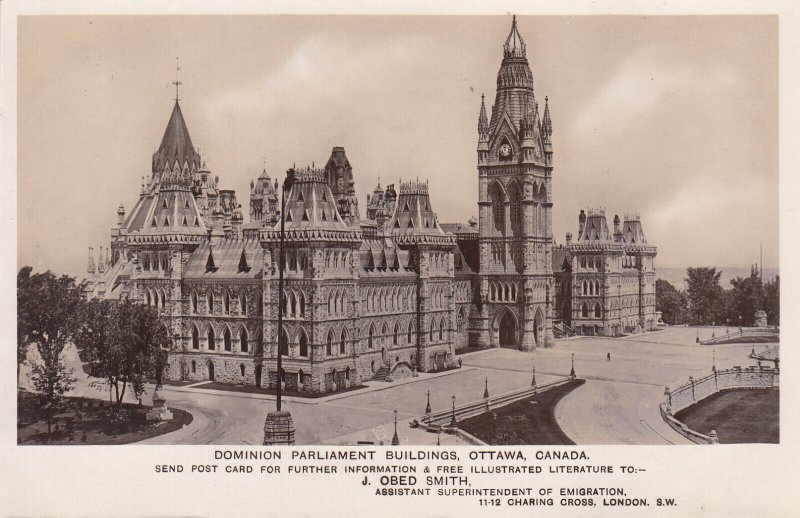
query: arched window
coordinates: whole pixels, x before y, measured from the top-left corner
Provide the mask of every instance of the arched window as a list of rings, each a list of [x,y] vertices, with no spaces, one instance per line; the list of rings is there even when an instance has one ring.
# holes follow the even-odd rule
[[[375,332],[374,325],[370,325],[368,337],[368,348],[373,348],[374,344],[374,338]]]
[[[445,329],[445,321],[443,318],[440,322],[439,333],[439,341],[444,341]]]
[[[244,364],[240,364],[240,372],[242,377],[246,376],[245,375],[245,366]]]
[[[432,319],[430,323],[429,335],[429,339],[432,343],[434,341],[435,329],[436,326],[435,319]]]
[[[263,301],[261,292],[259,290],[259,292],[256,296],[256,301],[255,306],[256,316],[262,316],[263,314]]]
[[[582,306],[581,312],[581,316],[585,318],[588,317],[588,307],[586,303],[585,302]]]
[[[213,293],[209,293],[207,297],[207,313],[209,314],[213,314],[214,310],[214,298]]]
[[[196,326],[192,325],[192,329],[191,333],[192,339],[192,348],[194,349],[198,349],[200,348],[199,339],[199,333]]]
[[[599,281],[595,281],[595,293],[599,295],[600,293],[600,286]]]
[[[289,298],[288,293],[284,290],[281,302],[281,310],[283,315],[287,317],[287,313],[289,302]]]
[[[227,291],[224,293],[223,300],[223,310],[226,315],[230,313],[230,297]]]
[[[248,335],[246,328],[242,327],[240,334],[240,351],[243,352],[248,352],[249,350]]]
[[[294,292],[290,292],[289,297],[289,313],[292,317],[293,316],[297,315],[297,300],[296,296]]]
[[[345,328],[342,330],[341,339],[339,345],[339,351],[341,354],[345,354],[346,350],[347,333]]]
[[[232,349],[232,343],[230,330],[226,327],[224,331],[223,337],[224,341],[224,350],[227,351],[231,351]]]
[[[282,356],[289,356],[289,349],[288,345],[289,343],[288,338],[288,334],[284,328],[281,332],[280,336],[279,351]]]
[[[492,208],[494,230],[504,233],[505,231],[505,197],[501,188],[498,183],[495,182],[490,188],[489,197]]]
[[[247,297],[246,292],[242,291],[241,291],[239,295],[239,299],[240,315],[245,316],[247,315]]]
[[[460,334],[464,332],[465,324],[465,319],[464,308],[462,307],[457,316],[457,330]]]
[[[196,361],[194,360],[192,360],[191,365],[191,371],[193,374],[196,373]]]
[[[152,305],[151,300],[151,295],[149,290],[146,290],[145,295],[145,301],[147,306],[151,306]]]
[[[326,355],[331,357],[333,348],[334,336],[333,330],[330,330],[328,334],[326,345]]]
[[[345,378],[346,380],[350,380],[350,369],[348,365],[345,370]]]
[[[212,327],[209,327],[207,334],[208,344],[208,350],[215,350],[215,335],[214,331]]]
[[[304,293],[300,291],[299,298],[299,315],[304,317],[305,313],[305,300]]]
[[[256,331],[256,335],[255,340],[256,340],[255,345],[256,349],[255,352],[258,356],[263,354],[263,334],[261,329],[260,328]]]
[[[308,340],[307,336],[305,332],[301,330],[299,338],[299,355],[303,357],[308,357]]]
[[[510,209],[510,220],[512,232],[515,234],[521,233],[522,227],[522,219],[521,196],[518,184],[513,180],[509,188],[508,193]]]
[[[393,345],[398,345],[399,342],[400,326],[399,322],[396,322],[394,329],[393,338]]]
[[[304,373],[302,369],[300,369],[298,373],[298,383],[302,385],[305,381],[305,377]]]
[[[410,345],[412,343],[413,323],[414,322],[409,322],[407,333],[407,341]]]
[[[600,304],[596,304],[594,310],[594,315],[596,318],[600,318],[601,316],[601,309]]]
[[[190,298],[191,312],[193,314],[197,314],[198,312],[198,305],[197,296],[196,292],[192,291]]]
[[[335,294],[332,290],[329,294],[328,299],[327,309],[329,314],[334,314],[335,312]]]
[[[496,287],[494,283],[490,283],[490,300],[492,301],[496,301],[497,299],[497,292]]]
[[[386,339],[387,338],[389,334],[389,330],[387,324],[384,322],[382,329],[381,342],[381,343],[385,343]]]

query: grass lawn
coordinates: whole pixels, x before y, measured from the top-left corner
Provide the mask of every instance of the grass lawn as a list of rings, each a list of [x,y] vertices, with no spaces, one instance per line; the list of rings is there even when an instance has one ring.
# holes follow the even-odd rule
[[[173,414],[173,420],[159,423],[146,422],[146,415],[151,407],[132,404],[123,404],[123,419],[113,424],[110,415],[114,406],[107,401],[84,398],[66,398],[63,409],[54,416],[52,423],[52,432],[48,435],[48,427],[45,414],[38,408],[36,397],[33,393],[18,389],[17,422],[18,444],[29,445],[51,444],[56,445],[104,445],[132,443],[151,437],[171,432],[191,423],[193,415],[183,410],[170,408]]]
[[[493,411],[497,418],[493,418],[492,412],[482,414],[459,422],[459,427],[490,445],[571,445],[576,444],[564,434],[555,420],[554,409],[559,400],[571,391],[585,383],[583,379],[575,379],[563,385],[547,391],[536,396],[507,405]]]
[[[747,443],[779,443],[779,389],[732,389],[719,392],[677,413],[675,417],[693,430],[706,435],[712,430],[716,430],[720,443],[726,444]]]
[[[268,389],[251,385],[240,385],[228,383],[216,382],[207,382],[207,383],[196,385],[192,388],[220,390],[224,391],[248,393],[253,393],[271,395],[276,395],[276,389]],[[313,399],[359,390],[367,387],[364,385],[352,386],[346,389],[338,390],[334,393],[330,392],[320,393],[300,392],[283,390],[281,395],[287,396]]]

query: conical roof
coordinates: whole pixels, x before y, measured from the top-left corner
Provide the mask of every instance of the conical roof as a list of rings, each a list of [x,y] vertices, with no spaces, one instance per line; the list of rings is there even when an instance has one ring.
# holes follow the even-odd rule
[[[193,164],[195,169],[200,169],[200,158],[194,147],[178,101],[176,101],[171,115],[159,147],[153,158],[153,172],[162,171],[165,165],[174,165],[176,161],[182,166],[187,162],[191,170]]]

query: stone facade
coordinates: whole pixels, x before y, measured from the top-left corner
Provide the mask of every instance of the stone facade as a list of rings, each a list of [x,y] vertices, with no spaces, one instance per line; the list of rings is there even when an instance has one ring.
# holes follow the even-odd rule
[[[158,308],[174,339],[166,378],[173,380],[206,380],[271,387],[282,381],[288,391],[333,392],[373,379],[391,379],[458,366],[457,351],[472,347],[509,347],[525,350],[552,344],[554,316],[564,304],[559,289],[570,285],[566,310],[573,324],[581,320],[583,307],[603,301],[600,318],[585,321],[586,329],[650,325],[654,300],[643,308],[624,297],[638,293],[650,298],[654,249],[642,241],[607,242],[581,238],[568,250],[571,275],[556,272],[552,233],[553,171],[552,125],[547,97],[542,108],[536,98],[525,46],[515,21],[504,46],[491,118],[482,100],[478,120],[477,174],[479,219],[465,224],[440,224],[425,181],[400,182],[372,191],[362,218],[355,194],[356,175],[343,147],[334,147],[324,167],[291,168],[280,182],[264,169],[250,185],[249,221],[245,221],[234,191],[221,189],[192,143],[177,99],[159,148],[153,156],[151,174],[130,214],[119,207],[110,245],[96,263],[91,252],[89,297],[128,298]],[[599,277],[583,264],[592,256],[616,269]],[[603,284],[594,294],[575,291],[589,281]],[[280,209],[285,202],[282,262],[281,258]],[[623,234],[639,235],[632,220]],[[285,272],[283,292],[279,293],[279,271]],[[277,372],[277,354],[282,354],[282,372]]]

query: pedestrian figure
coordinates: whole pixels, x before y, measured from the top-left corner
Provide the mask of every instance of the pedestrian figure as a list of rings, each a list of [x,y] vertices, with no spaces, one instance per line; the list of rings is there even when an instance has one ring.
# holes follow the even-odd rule
[[[610,362],[611,360],[611,356],[609,351],[607,354],[607,362]]]

